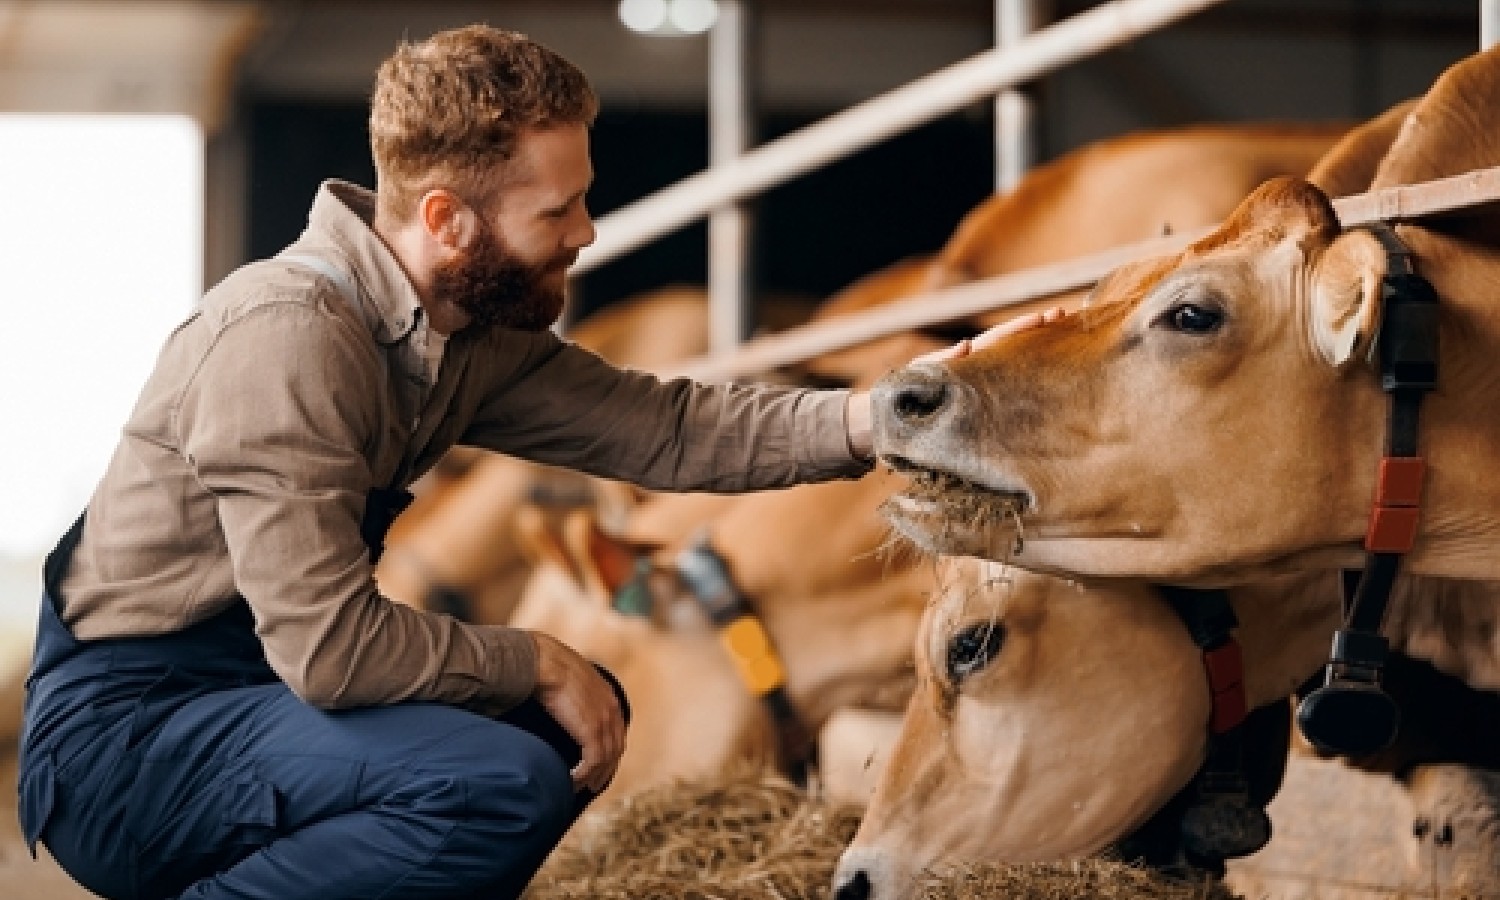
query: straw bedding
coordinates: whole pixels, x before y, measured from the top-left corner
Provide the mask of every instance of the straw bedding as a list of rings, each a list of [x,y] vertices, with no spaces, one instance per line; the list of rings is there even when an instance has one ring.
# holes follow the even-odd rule
[[[583,900],[824,900],[830,896],[830,884],[836,861],[858,826],[858,810],[821,801],[773,774],[744,771],[714,781],[681,783],[631,796],[571,834],[543,869],[522,900]],[[970,867],[928,877],[919,894],[922,900],[975,900],[982,897],[1046,900],[1087,897],[1103,900],[1233,900],[1223,887],[1168,881],[1140,869],[1103,861],[1044,865]]]

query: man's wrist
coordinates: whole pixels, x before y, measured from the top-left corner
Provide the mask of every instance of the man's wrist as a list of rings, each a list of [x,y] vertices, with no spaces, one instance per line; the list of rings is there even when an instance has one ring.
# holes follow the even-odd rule
[[[849,448],[852,455],[860,459],[869,460],[874,456],[872,412],[869,391],[850,392],[846,402],[845,417]]]

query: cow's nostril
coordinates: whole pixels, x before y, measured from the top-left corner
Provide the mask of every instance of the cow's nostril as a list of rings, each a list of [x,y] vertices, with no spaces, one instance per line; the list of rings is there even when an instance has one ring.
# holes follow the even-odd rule
[[[871,893],[871,882],[865,871],[859,870],[837,887],[835,894],[835,900],[868,900]]]
[[[942,408],[948,398],[948,390],[946,384],[940,381],[927,381],[923,380],[903,385],[896,393],[893,401],[895,414],[901,419],[909,421],[928,418]]]

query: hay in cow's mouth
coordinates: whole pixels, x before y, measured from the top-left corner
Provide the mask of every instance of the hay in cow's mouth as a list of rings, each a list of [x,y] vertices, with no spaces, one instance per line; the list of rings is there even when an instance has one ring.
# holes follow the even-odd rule
[[[907,476],[909,480],[908,496],[933,503],[943,508],[946,514],[953,514],[966,521],[1012,521],[1029,506],[1029,496],[1023,491],[991,488],[963,478],[951,472],[919,465],[901,456],[886,456],[882,460],[894,470]]]
[[[1021,514],[1030,506],[1030,497],[1024,491],[995,489],[970,481],[950,472],[919,465],[903,457],[887,456],[882,460],[894,470],[908,476],[908,488],[896,496],[932,508],[934,517],[941,521],[943,530],[976,530],[999,524],[1011,524],[1015,529],[1016,538],[1013,552],[1020,553],[1023,541]],[[890,518],[910,514],[905,504],[894,498],[882,506],[882,512]]]

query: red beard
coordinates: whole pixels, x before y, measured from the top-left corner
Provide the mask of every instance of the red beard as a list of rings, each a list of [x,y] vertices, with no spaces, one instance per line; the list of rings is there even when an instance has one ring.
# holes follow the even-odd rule
[[[486,328],[494,327],[539,332],[552,327],[561,315],[565,299],[563,290],[547,285],[549,277],[567,269],[577,256],[573,251],[537,264],[526,263],[485,223],[481,222],[481,231],[472,247],[466,254],[438,267],[433,273],[432,295],[439,303],[450,302],[469,314],[471,326]]]

